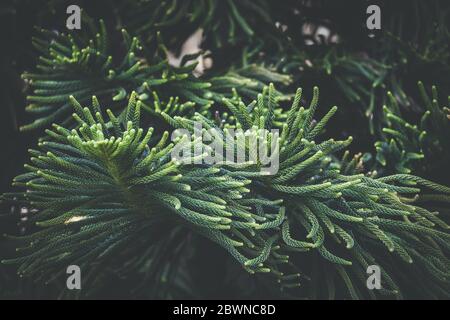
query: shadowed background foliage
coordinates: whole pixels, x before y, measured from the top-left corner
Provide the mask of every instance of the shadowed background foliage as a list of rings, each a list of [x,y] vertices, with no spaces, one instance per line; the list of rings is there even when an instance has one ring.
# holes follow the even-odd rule
[[[449,130],[450,7],[447,1],[376,1],[382,12],[382,30],[370,31],[365,27],[367,6],[374,1],[312,1],[290,0],[281,2],[264,0],[253,1],[183,0],[162,1],[142,0],[82,1],[4,0],[0,5],[0,38],[3,44],[0,54],[1,162],[0,193],[17,191],[10,185],[14,177],[24,172],[23,165],[29,162],[28,148],[34,149],[49,125],[30,130],[19,130],[41,116],[24,111],[30,105],[45,106],[47,102],[29,96],[38,96],[36,82],[45,71],[35,68],[44,54],[32,44],[44,45],[44,50],[65,43],[66,7],[71,4],[78,4],[97,27],[99,19],[103,19],[109,44],[107,55],[120,62],[132,45],[123,39],[122,27],[126,29],[130,37],[138,37],[143,50],[137,50],[134,63],[142,59],[153,65],[160,63],[168,74],[180,76],[171,82],[148,87],[135,85],[133,77],[125,84],[121,81],[102,97],[95,87],[84,96],[74,94],[83,106],[89,106],[91,95],[97,94],[101,104],[113,109],[117,116],[123,111],[133,90],[138,90],[143,104],[141,118],[145,128],[153,125],[157,134],[172,129],[172,123],[155,109],[155,101],[161,99],[163,109],[171,96],[180,95],[180,104],[196,102],[195,110],[214,120],[235,121],[231,112],[221,102],[222,97],[235,98],[231,90],[234,86],[247,105],[271,82],[275,83],[281,110],[290,110],[293,93],[301,86],[305,92],[302,104],[306,107],[311,99],[313,85],[321,88],[320,105],[314,117],[317,122],[335,105],[340,107],[326,127],[325,136],[340,141],[352,136],[354,141],[346,147],[348,159],[342,160],[343,152],[330,156],[348,176],[363,172],[376,177],[409,173],[450,186],[449,165],[450,161]],[[114,298],[282,298],[291,297],[290,293],[281,292],[261,273],[254,276],[244,272],[239,264],[215,243],[190,233],[182,236],[188,245],[181,248],[177,263],[189,276],[179,271],[173,288],[167,286],[157,292],[140,288],[141,274],[129,272],[125,276],[114,271],[115,266],[101,274],[97,280],[101,284],[87,297]],[[45,285],[16,277],[15,265],[0,265],[0,298],[65,298],[73,296],[61,294],[60,285]],[[178,56],[185,40],[200,27],[204,31],[203,54],[213,60],[212,66],[199,79],[192,76],[189,68],[178,69],[162,62],[168,50]],[[14,213],[0,217],[0,232],[11,235],[28,234],[36,231],[30,222],[19,219],[30,217],[21,203],[4,202],[0,204],[3,213]],[[329,264],[316,267],[319,255],[307,252],[308,261],[312,261],[303,271],[311,279],[299,296],[328,298],[324,283],[319,284],[317,272],[328,272]],[[406,298],[448,296],[449,292],[423,292],[407,284],[402,293]],[[15,251],[6,241],[0,241],[1,258],[13,256]],[[84,25],[82,30],[73,32],[85,46],[92,35]],[[336,284],[336,298],[348,298],[345,281]],[[170,116],[194,117],[193,109],[187,106],[181,113],[165,111]],[[434,208],[437,197],[426,195],[421,198],[427,208]],[[437,208],[448,214],[448,198]],[[74,112],[69,107],[66,116],[50,122],[62,122]],[[76,69],[72,78],[79,81],[78,74]],[[71,69],[62,68],[67,76]],[[72,127],[74,123],[67,122],[65,127]],[[448,217],[443,214],[442,219],[448,223]],[[102,85],[102,81],[94,81],[95,85]],[[275,115],[284,119],[281,111]],[[51,30],[46,35],[41,29]]]

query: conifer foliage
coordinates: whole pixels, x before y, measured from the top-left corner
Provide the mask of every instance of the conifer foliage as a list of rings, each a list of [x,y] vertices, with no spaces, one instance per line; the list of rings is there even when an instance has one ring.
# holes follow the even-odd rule
[[[450,9],[441,1],[432,1],[436,10],[420,12],[421,4],[415,1],[402,4],[423,24],[423,35],[414,24],[411,35],[399,28],[396,18],[404,19],[405,31],[412,22],[387,4],[381,10],[388,11],[382,31],[373,38],[361,33],[345,15],[362,16],[361,5],[347,6],[344,14],[332,1],[274,1],[199,0],[193,1],[115,0],[107,7],[79,0],[82,11],[81,30],[68,30],[61,22],[67,3],[55,0],[38,7],[35,20],[22,26],[32,37],[15,39],[35,48],[31,58],[16,50],[17,61],[5,59],[1,70],[16,70],[19,86],[1,102],[27,139],[28,155],[16,160],[23,165],[9,187],[2,187],[0,225],[0,298],[210,298],[209,291],[226,298],[355,299],[450,298],[450,237],[449,228],[450,180],[448,176],[450,123],[448,76],[450,62],[445,49],[429,54],[430,48],[448,48],[450,37],[447,25]],[[251,157],[242,163],[209,161],[220,153],[196,131],[199,124],[201,133],[215,131],[214,145],[236,158],[242,150]],[[67,266],[78,265],[82,271],[82,290],[69,290],[66,285]],[[187,37],[201,28],[204,38],[199,52],[184,54],[181,48]],[[0,14],[17,19],[30,2],[19,0],[2,3]],[[368,270],[375,266],[381,271],[381,288],[368,288]],[[246,133],[238,147],[227,139],[229,129]],[[194,71],[201,59],[212,59],[212,67],[200,73]],[[329,27],[329,37],[306,34],[305,29],[317,30]],[[275,147],[267,154],[255,153],[255,146]],[[276,171],[266,171],[267,159],[277,162]],[[186,162],[174,157],[180,149],[192,161]],[[178,63],[169,59],[179,55]]]

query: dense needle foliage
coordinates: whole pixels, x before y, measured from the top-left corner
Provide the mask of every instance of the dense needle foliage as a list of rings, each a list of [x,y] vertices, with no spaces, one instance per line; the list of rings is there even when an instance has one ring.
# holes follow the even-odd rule
[[[373,33],[365,28],[366,1],[350,1],[344,6],[337,1],[199,0],[145,0],[77,1],[83,11],[80,30],[67,30],[65,25],[67,1],[12,0],[1,3],[2,41],[15,43],[2,53],[1,73],[2,142],[7,160],[2,168],[0,231],[0,298],[298,298],[353,299],[450,298],[449,174],[450,152],[449,31],[450,7],[443,1],[381,2],[382,29]],[[255,157],[244,163],[209,163],[207,157],[219,155],[209,142],[201,141],[195,130],[196,124],[218,133],[213,143],[237,157],[239,149],[226,138],[227,129],[250,131],[240,148]],[[254,140],[258,145],[277,146],[268,158],[280,160],[277,172],[266,174],[262,154],[253,154]],[[66,289],[66,267],[77,264],[82,269],[82,290]],[[382,289],[367,289],[367,267],[375,265],[381,269]],[[203,36],[198,52],[183,54],[185,40],[200,29]],[[172,156],[182,147],[196,160],[187,164]],[[197,67],[208,59],[210,65],[199,72]],[[174,130],[184,130],[185,134],[172,139]]]

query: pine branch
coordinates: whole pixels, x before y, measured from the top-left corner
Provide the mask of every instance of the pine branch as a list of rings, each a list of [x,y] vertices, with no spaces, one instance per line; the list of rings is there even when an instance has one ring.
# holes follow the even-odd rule
[[[415,277],[423,273],[427,280],[422,283],[428,290],[436,286],[443,292],[448,288],[448,225],[433,213],[422,207],[412,204],[413,197],[427,188],[444,199],[450,198],[450,189],[414,176],[404,175],[373,179],[362,174],[352,175],[343,175],[332,162],[332,155],[350,145],[351,137],[345,141],[325,140],[319,143],[316,139],[334,112],[335,107],[320,121],[312,122],[318,102],[318,88],[314,88],[314,94],[308,109],[300,104],[302,91],[298,90],[279,137],[268,135],[259,139],[259,143],[274,143],[279,145],[279,153],[272,155],[280,159],[279,171],[274,175],[257,175],[262,167],[259,156],[256,166],[236,169],[235,175],[253,180],[249,188],[264,196],[283,200],[283,204],[286,208],[286,218],[281,228],[280,246],[289,249],[316,253],[327,263],[335,267],[335,280],[344,282],[352,298],[365,297],[354,287],[364,288],[365,284],[352,275],[364,273],[368,264],[378,264],[383,270],[383,274],[393,280],[386,284],[383,293],[400,296],[405,285],[396,269],[401,268],[400,272],[410,272]],[[275,89],[271,86],[260,100],[246,107],[241,107],[240,102],[229,100],[224,101],[234,116],[236,128],[272,129],[273,109],[271,95]],[[208,126],[208,122],[197,114],[194,119]],[[176,118],[180,127],[185,127],[184,120]],[[434,245],[428,244],[430,236]],[[299,254],[299,261],[304,261]]]
[[[34,39],[35,46],[41,54],[35,73],[24,73],[23,77],[29,85],[33,95],[27,96],[27,110],[38,118],[33,123],[23,126],[21,130],[28,130],[47,127],[54,122],[70,125],[73,121],[70,115],[71,107],[68,97],[72,95],[83,104],[87,104],[94,94],[113,108],[120,106],[120,101],[129,98],[131,92],[136,91],[143,103],[143,110],[158,117],[162,112],[169,114],[190,116],[194,111],[205,114],[214,102],[230,95],[230,88],[236,88],[239,93],[252,99],[263,86],[262,80],[289,82],[289,77],[267,71],[262,67],[257,66],[203,79],[193,77],[192,72],[196,65],[188,58],[181,67],[171,66],[167,59],[167,49],[158,37],[158,48],[154,54],[147,54],[137,37],[131,37],[126,30],[121,29],[122,39],[120,48],[113,47],[104,23],[100,20],[99,27],[87,16],[83,15],[89,30],[81,35],[74,32],[67,34],[58,34],[45,30],[40,30],[40,37]]]
[[[282,222],[284,212],[278,208],[277,201],[263,201],[247,196],[249,190],[245,187],[250,181],[244,178],[230,176],[217,168],[195,168],[181,165],[170,158],[174,143],[167,144],[168,133],[156,140],[152,139],[152,127],[146,131],[138,127],[141,101],[136,101],[136,94],[132,94],[127,109],[127,117],[122,125],[108,109],[109,120],[104,118],[100,109],[82,108],[76,100],[72,99],[76,112],[73,117],[80,123],[78,129],[69,130],[57,125],[46,133],[52,139],[40,143],[39,150],[31,150],[31,164],[25,166],[28,172],[16,178],[14,184],[26,191],[14,194],[5,194],[4,199],[13,202],[19,201],[38,211],[29,218],[40,229],[29,235],[11,239],[19,249],[17,257],[2,262],[18,265],[18,273],[38,281],[51,282],[60,277],[64,271],[63,267],[69,264],[77,264],[93,277],[110,258],[115,258],[135,260],[141,253],[133,251],[135,241],[144,242],[148,248],[153,248],[144,263],[161,258],[167,258],[169,251],[160,256],[160,241],[169,241],[175,246],[174,240],[157,240],[166,238],[165,231],[171,235],[180,228],[194,231],[216,242],[226,250],[250,272],[267,272],[268,268],[264,266],[265,260],[269,265],[285,261],[273,255],[275,236],[271,235],[268,241],[248,241],[257,229],[270,231]],[[261,211],[251,212],[252,205],[257,205]],[[99,105],[94,96],[93,106]],[[264,236],[263,231],[256,239]]]
[[[178,47],[190,34],[199,29],[203,29],[206,36],[206,44],[212,49],[225,47],[247,41],[256,35],[267,36],[267,33],[275,35],[277,31],[271,13],[270,3],[265,0],[259,0],[255,1],[243,0],[238,1],[234,0],[216,1],[218,0],[183,1],[175,0],[162,3],[154,0],[130,1],[117,1],[117,14],[121,24],[143,38],[146,43],[153,41],[153,35],[152,31],[156,28],[169,35],[171,40],[170,45]]]
[[[375,146],[377,150],[376,160],[381,165],[380,174],[404,173],[410,173],[414,168],[414,172],[419,172],[428,176],[434,176],[435,172],[442,171],[450,159],[448,137],[450,134],[450,124],[448,114],[449,107],[441,107],[439,102],[437,90],[435,86],[432,87],[432,98],[429,97],[421,81],[418,85],[421,96],[423,108],[421,110],[420,120],[415,123],[407,122],[402,116],[403,113],[390,92],[388,93],[389,103],[384,106],[384,110],[386,126],[383,130],[384,135],[383,140],[376,142]]]

